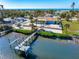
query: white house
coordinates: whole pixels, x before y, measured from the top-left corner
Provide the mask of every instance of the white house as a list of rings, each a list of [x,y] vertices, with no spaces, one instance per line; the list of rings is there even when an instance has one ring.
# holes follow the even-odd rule
[[[14,19],[12,19],[9,17],[10,18],[5,18],[3,19],[5,23],[12,23],[13,24],[14,23]]]
[[[61,25],[54,24],[56,25],[53,24],[51,25],[46,25],[43,29],[46,31],[57,33],[62,33],[62,29]]]
[[[77,21],[79,19],[77,17],[73,17],[68,20],[74,21]]]

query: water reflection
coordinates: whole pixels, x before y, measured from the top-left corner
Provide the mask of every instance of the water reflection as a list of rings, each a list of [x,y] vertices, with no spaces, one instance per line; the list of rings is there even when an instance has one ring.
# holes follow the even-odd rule
[[[55,40],[41,37],[40,37],[33,43],[32,48],[32,53],[36,56],[38,57],[35,59],[79,59],[79,44],[75,44],[68,42],[64,40]]]
[[[27,57],[24,58],[26,59],[37,59],[37,56],[34,54],[29,53]]]

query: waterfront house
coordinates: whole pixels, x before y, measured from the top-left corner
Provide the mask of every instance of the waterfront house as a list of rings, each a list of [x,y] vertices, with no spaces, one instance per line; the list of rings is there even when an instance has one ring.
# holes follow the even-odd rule
[[[47,17],[46,20],[46,24],[45,22],[46,26],[44,26],[44,30],[47,31],[53,32],[56,33],[62,33],[62,28],[60,23],[59,22],[57,17]]]
[[[58,33],[62,33],[62,27],[59,21],[58,22],[58,17],[54,16],[53,17],[49,17],[45,16],[47,17],[38,17],[36,23],[33,24],[38,27],[42,27],[44,29],[42,30],[53,32]]]

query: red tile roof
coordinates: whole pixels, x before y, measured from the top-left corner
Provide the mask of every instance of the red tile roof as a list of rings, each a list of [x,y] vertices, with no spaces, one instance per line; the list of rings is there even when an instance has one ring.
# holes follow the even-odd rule
[[[49,21],[53,21],[57,20],[57,18],[49,17],[47,17],[46,20]]]

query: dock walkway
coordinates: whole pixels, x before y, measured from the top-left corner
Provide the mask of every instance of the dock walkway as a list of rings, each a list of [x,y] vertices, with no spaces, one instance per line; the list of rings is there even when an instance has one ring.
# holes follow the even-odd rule
[[[25,40],[13,48],[17,51],[27,52],[30,48],[30,45],[24,45],[25,43],[29,43],[29,39],[30,41],[34,35],[35,36],[36,33],[39,32],[40,29],[37,30],[25,39],[23,39]],[[14,43],[20,39],[16,39],[9,44],[11,45],[16,44]]]

